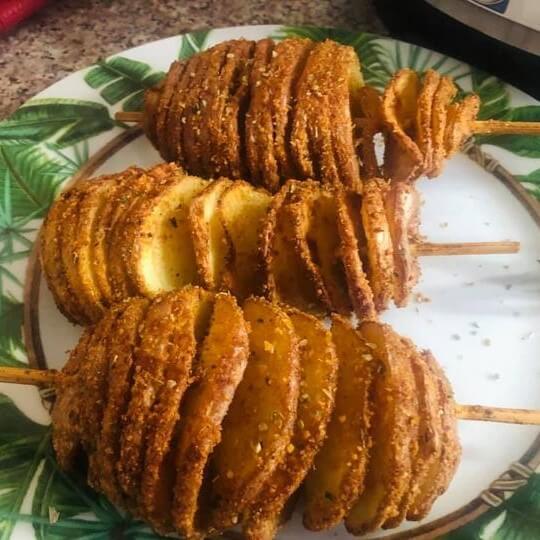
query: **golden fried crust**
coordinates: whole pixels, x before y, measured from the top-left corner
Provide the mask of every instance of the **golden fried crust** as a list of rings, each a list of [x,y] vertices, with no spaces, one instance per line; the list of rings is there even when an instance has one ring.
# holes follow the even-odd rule
[[[447,110],[457,92],[457,88],[450,77],[445,76],[440,79],[439,84],[435,92],[433,99],[431,123],[432,139],[433,143],[432,166],[427,172],[428,178],[433,178],[439,175],[442,171],[445,155],[445,137]]]
[[[475,94],[466,96],[459,104],[451,104],[447,111],[447,120],[444,138],[444,149],[446,158],[450,157],[456,153],[464,142],[472,135],[472,124],[476,118],[480,107],[480,98]]]
[[[147,433],[144,467],[141,477],[139,507],[142,514],[156,530],[164,532],[170,529],[170,505],[172,501],[172,486],[174,473],[172,439],[175,428],[180,417],[180,402],[191,380],[192,368],[198,346],[206,334],[212,312],[213,294],[196,287],[189,287],[178,293],[173,293],[183,305],[177,314],[177,319],[172,314],[173,326],[168,336],[169,352],[160,372],[152,374],[163,382],[157,389],[155,401],[150,418],[145,427]],[[145,345],[141,339],[141,351]]]
[[[184,116],[185,120],[183,128],[183,144],[186,161],[186,167],[193,175],[206,175],[210,174],[206,169],[208,147],[207,118],[211,112],[208,108],[211,95],[217,85],[221,69],[230,48],[229,42],[216,45],[200,55],[201,61],[190,91],[186,96],[186,102]]]
[[[104,204],[99,207],[96,213],[91,252],[91,261],[94,278],[104,300],[107,305],[111,305],[114,301],[113,291],[108,272],[109,260],[108,256],[110,235],[115,222],[119,199],[123,191],[125,191],[127,185],[131,185],[139,177],[144,174],[144,170],[134,167],[132,167],[120,174],[115,176],[116,185],[113,192],[105,199]]]
[[[174,528],[184,536],[191,537],[196,531],[196,513],[199,507],[199,494],[202,486],[205,467],[211,453],[221,438],[221,425],[246,367],[249,354],[248,326],[234,298],[227,294],[217,294],[209,331],[203,343],[194,373],[195,381],[188,390],[182,404],[180,430],[174,454],[174,463],[176,475],[172,508],[172,517]]]
[[[144,93],[144,102],[143,109],[145,112],[143,118],[143,130],[154,147],[157,147],[157,111],[164,85],[164,81],[162,80],[155,86],[147,89]]]
[[[218,209],[220,218],[231,247],[230,256],[226,262],[227,266],[226,273],[230,279],[229,287],[232,294],[240,300],[244,300],[249,296],[255,294],[261,294],[263,284],[260,254],[258,243],[266,215],[272,199],[269,193],[264,190],[255,188],[247,182],[236,181],[223,191],[218,203]]]
[[[399,308],[406,305],[412,289],[418,281],[421,271],[416,257],[411,245],[418,233],[416,229],[419,222],[420,198],[413,184],[408,184],[401,182],[392,182],[386,192],[384,202],[387,220],[392,241],[394,262],[394,286],[393,290],[394,302]]]
[[[225,190],[233,183],[227,179],[220,179],[209,184],[201,193],[194,197],[190,205],[188,213],[188,219],[195,256],[195,260],[200,281],[204,286],[212,290],[220,289],[227,279],[224,275],[230,255],[230,246],[221,221],[218,208],[219,199]]]
[[[432,113],[434,96],[440,81],[441,77],[438,72],[430,69],[425,72],[423,77],[421,89],[417,101],[416,124],[416,142],[424,158],[423,163],[423,167],[425,171],[431,170],[433,163],[433,143],[432,120]]]
[[[296,84],[305,64],[308,55],[313,46],[313,41],[305,39],[286,39],[276,44],[274,50],[275,54],[272,56],[268,84],[274,131],[274,155],[276,160],[281,181],[298,176],[291,154],[289,142],[289,134],[291,127],[292,106]],[[271,181],[275,184],[275,180]]]
[[[369,281],[373,292],[376,309],[380,311],[385,309],[393,296],[394,282],[394,269],[392,240],[389,225],[385,215],[384,199],[387,186],[384,180],[378,179],[370,179],[364,183],[361,211],[361,218],[367,242],[369,265]]]
[[[316,456],[313,467],[306,479],[305,489],[306,501],[303,519],[305,527],[311,530],[324,530],[338,524],[348,512],[363,489],[366,470],[369,458],[371,442],[370,428],[373,406],[369,397],[376,366],[371,350],[346,319],[333,315],[332,334],[339,364],[335,405],[327,431],[327,438],[321,450]]]
[[[403,498],[409,489],[413,464],[410,451],[412,442],[417,440],[417,408],[413,373],[405,351],[400,339],[389,326],[373,322],[362,322],[359,328],[361,336],[366,340],[374,358],[381,366],[376,376],[373,394],[372,446],[364,490],[347,516],[345,522],[347,530],[353,534],[358,535],[377,529],[390,520],[400,517],[403,511]]]
[[[295,184],[295,189],[290,191],[283,204],[282,212],[287,215],[287,220],[291,225],[291,234],[295,250],[298,255],[298,259],[305,273],[310,276],[310,280],[315,286],[317,296],[321,303],[328,309],[332,309],[332,303],[322,275],[318,260],[313,257],[308,236],[313,223],[313,208],[315,201],[320,195],[320,184],[310,180]]]
[[[114,301],[117,302],[134,295],[136,290],[127,273],[122,247],[126,237],[126,225],[133,210],[154,188],[155,179],[151,169],[130,181],[124,183],[117,193],[116,201],[112,202],[113,206],[110,227],[107,236],[107,273]]]
[[[96,471],[93,462],[96,458],[96,453],[106,400],[109,381],[109,370],[111,362],[108,352],[116,330],[117,321],[126,307],[124,304],[118,304],[110,309],[94,328],[79,372],[81,381],[82,393],[80,421],[80,426],[83,446],[89,458],[89,470],[88,481],[91,486],[99,486],[99,478],[93,475]]]
[[[81,388],[78,375],[81,364],[84,360],[93,329],[88,327],[84,332],[77,345],[71,353],[67,362],[62,371],[65,377],[60,380],[60,384],[56,388],[56,397],[51,414],[52,426],[52,442],[57,461],[61,469],[66,471],[72,468],[81,445],[80,421],[79,420],[81,408]]]
[[[169,153],[167,140],[169,133],[167,130],[167,117],[172,106],[173,100],[177,87],[186,67],[186,63],[175,61],[171,65],[164,81],[163,86],[155,112],[156,118],[155,123],[156,141],[155,145],[162,157],[166,160],[172,159]],[[145,114],[151,114],[145,106]]]
[[[259,244],[263,263],[265,280],[265,293],[272,301],[283,302],[307,311],[320,311],[322,307],[318,298],[316,283],[312,282],[310,275],[305,273],[298,253],[295,248],[294,242],[292,237],[293,227],[290,217],[286,212],[282,212],[282,206],[290,190],[294,190],[299,183],[294,181],[288,181],[273,198],[263,225]]]
[[[406,340],[407,347],[412,353],[410,357],[416,385],[416,393],[419,403],[419,427],[418,434],[419,450],[413,468],[412,481],[409,493],[409,506],[407,512],[407,520],[423,519],[431,507],[430,486],[431,479],[430,473],[437,468],[442,449],[442,433],[441,418],[439,408],[439,401],[438,384],[423,356],[416,349],[410,341]]]
[[[212,458],[212,503],[214,508],[210,516],[210,526],[220,531],[235,524],[255,498],[264,484],[284,457],[290,443],[296,416],[300,379],[298,341],[291,321],[282,309],[261,299],[250,298],[243,306],[245,319],[251,327],[250,340],[251,354],[241,382],[237,390],[223,425],[221,444],[217,446]]]
[[[209,183],[197,177],[183,176],[177,171],[170,182],[159,191],[144,199],[131,219],[132,223],[130,238],[130,258],[126,261],[127,271],[139,294],[149,297],[153,297],[162,292],[177,289],[185,285],[198,283],[197,268],[188,220],[188,213],[191,202]]]
[[[402,69],[395,74],[386,88],[383,95],[382,112],[387,133],[385,137],[385,149],[383,171],[386,178],[398,181],[410,181],[415,179],[422,173],[423,155],[412,137],[413,136],[419,90],[420,86],[418,76],[415,72],[409,69]]]
[[[73,284],[73,289],[77,294],[89,321],[95,322],[101,318],[108,303],[102,294],[97,281],[92,262],[93,256],[93,243],[98,225],[97,218],[107,200],[115,195],[117,183],[115,175],[102,177],[87,183],[81,192],[75,214],[70,217],[68,223],[72,225],[64,229],[66,244],[63,250],[66,272],[69,282]],[[74,234],[68,233],[70,229]]]
[[[296,420],[291,442],[293,451],[289,452],[262,488],[255,504],[251,505],[249,518],[244,527],[245,537],[260,540],[274,538],[278,526],[287,501],[297,489],[307,474],[326,436],[327,427],[334,405],[337,381],[338,361],[331,334],[317,318],[294,309],[288,309],[288,314],[292,322],[299,341],[300,358],[301,388]]]
[[[419,520],[428,514],[435,500],[446,491],[455,473],[461,457],[461,448],[457,432],[457,427],[454,398],[448,381],[444,373],[430,352],[424,350],[422,357],[436,383],[438,392],[438,418],[435,422],[436,429],[440,429],[441,437],[441,451],[429,470],[419,494],[408,513],[407,518],[413,520]]]
[[[277,165],[273,151],[273,130],[269,87],[270,65],[273,54],[274,43],[270,38],[256,42],[249,82],[250,88],[250,97],[249,106],[245,119],[245,133],[247,161],[252,182],[265,186],[272,191],[276,190]]]
[[[357,142],[357,150],[362,167],[362,175],[367,178],[378,177],[381,173],[377,158],[374,139],[375,135],[383,131],[382,98],[381,94],[374,88],[370,86],[363,86],[357,92],[355,98],[357,102],[356,106],[358,109],[359,117],[355,119],[356,128],[356,132],[359,138]]]
[[[179,75],[170,104],[165,123],[162,137],[165,142],[162,153],[167,161],[175,161],[184,166],[187,164],[183,143],[183,129],[186,122],[185,112],[189,94],[200,71],[202,65],[204,69],[204,53],[192,56],[185,64],[183,72]]]
[[[337,214],[337,206],[333,190],[322,188],[312,207],[312,213],[311,226],[307,237],[309,245],[312,246],[312,255],[319,267],[330,301],[333,310],[348,315],[352,309],[352,305],[347,286],[347,279],[342,250],[342,240],[339,229]]]
[[[139,489],[142,480],[147,487],[155,479],[167,448],[167,444],[179,410],[170,415],[171,409],[162,410],[174,390],[184,392],[196,344],[194,335],[195,317],[198,312],[200,292],[197,288],[188,287],[176,292],[157,297],[150,306],[139,328],[139,344],[135,352],[133,381],[127,411],[125,415],[120,440],[120,458],[117,464],[117,475],[120,486],[125,496],[133,503],[143,503],[142,509],[147,509],[148,498],[155,495],[147,490],[140,494]],[[177,381],[175,387],[166,384],[169,379]],[[155,449],[154,456],[148,454],[146,450]],[[139,500],[140,495],[144,495],[144,501]]]
[[[340,256],[343,262],[347,284],[348,293],[355,313],[361,320],[374,318],[377,316],[374,302],[373,293],[362,264],[358,242],[355,232],[352,209],[349,205],[347,196],[344,190],[340,189],[336,189],[335,196],[337,226],[340,242]]]
[[[86,319],[74,297],[67,280],[62,259],[62,245],[64,237],[65,217],[73,200],[79,198],[78,185],[61,194],[51,207],[44,221],[40,235],[40,260],[48,286],[59,309],[72,323],[87,323]]]
[[[107,397],[104,407],[103,420],[94,460],[90,465],[95,468],[94,473],[90,473],[95,478],[99,488],[113,504],[124,506],[124,499],[118,484],[116,474],[116,463],[119,458],[119,443],[123,416],[127,411],[129,392],[131,386],[133,373],[133,361],[135,348],[138,344],[138,327],[148,308],[149,300],[137,298],[129,300],[127,306],[117,321],[114,337],[111,341],[108,353],[111,363],[109,368]]]
[[[255,42],[243,40],[238,40],[231,50],[234,55],[235,65],[227,102],[222,115],[222,126],[219,132],[221,153],[228,166],[229,173],[225,175],[233,179],[246,178],[248,171],[245,155],[246,140],[245,135],[246,112],[249,96],[249,79],[251,72],[253,52],[255,48]]]

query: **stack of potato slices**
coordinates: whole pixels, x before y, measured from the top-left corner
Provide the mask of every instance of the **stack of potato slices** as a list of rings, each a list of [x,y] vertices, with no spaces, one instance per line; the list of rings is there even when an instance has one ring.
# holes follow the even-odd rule
[[[372,87],[364,87],[358,92],[359,112],[356,121],[359,143],[359,155],[364,167],[363,172],[370,176],[380,176],[397,181],[411,181],[425,175],[432,178],[441,174],[444,161],[456,153],[464,142],[472,135],[472,127],[480,106],[480,98],[473,93],[457,101],[458,89],[451,77],[442,75],[433,70],[427,70],[422,76],[410,69],[403,69],[396,72],[382,95]],[[384,137],[384,157],[380,167],[376,157],[374,136],[379,133]]]
[[[57,398],[53,411],[53,442],[60,466],[69,471],[81,450],[88,456],[88,483],[118,505],[141,517],[160,533],[176,532],[187,537],[216,533],[240,524],[249,539],[273,539],[301,484],[305,487],[304,525],[311,530],[328,529],[343,520],[354,535],[397,525],[405,519],[421,520],[450,482],[460,458],[452,393],[442,372],[429,352],[419,352],[410,341],[395,334],[389,326],[374,322],[362,322],[357,330],[340,315],[333,315],[330,331],[314,316],[252,296],[239,307],[233,296],[189,286],[151,299],[133,298],[113,306],[96,325],[87,328],[70,357],[57,386]]]
[[[305,179],[315,177],[325,183],[358,187],[360,178],[353,137],[353,125],[350,106],[363,83],[358,58],[353,48],[329,40],[319,43],[304,39],[286,39],[278,43],[266,38],[259,41],[234,40],[221,43],[184,61],[173,63],[165,80],[146,94],[144,127],[149,138],[165,160],[175,161],[192,174],[207,177],[249,178],[251,182],[275,193],[288,178]]]
[[[418,235],[418,196],[412,185],[400,183],[390,184],[378,179],[366,181],[361,195],[354,191],[310,181],[287,181],[275,196],[242,181],[222,178],[212,182],[187,175],[174,164],[160,164],[148,170],[131,168],[121,173],[83,182],[63,193],[53,205],[45,221],[41,236],[41,260],[44,273],[58,307],[73,322],[84,324],[96,322],[110,305],[133,296],[153,297],[189,284],[201,285],[212,291],[227,290],[241,300],[253,294],[262,294],[273,300],[316,313],[337,312],[343,314],[354,312],[361,318],[373,318],[393,300],[399,306],[404,305],[419,276],[418,266],[410,244]]]

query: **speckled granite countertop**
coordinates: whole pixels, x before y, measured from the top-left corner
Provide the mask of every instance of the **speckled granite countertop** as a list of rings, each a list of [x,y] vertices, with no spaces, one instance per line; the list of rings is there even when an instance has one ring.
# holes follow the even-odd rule
[[[215,1],[191,0],[184,2],[169,0],[64,0],[57,0],[36,14],[7,35],[0,37],[0,119],[6,117],[33,95],[74,71],[94,63],[97,59],[149,41],[203,28],[253,24],[285,24],[294,25],[308,24],[386,33],[369,0],[335,0],[329,1],[291,0],[287,2],[267,0],[229,0]]]

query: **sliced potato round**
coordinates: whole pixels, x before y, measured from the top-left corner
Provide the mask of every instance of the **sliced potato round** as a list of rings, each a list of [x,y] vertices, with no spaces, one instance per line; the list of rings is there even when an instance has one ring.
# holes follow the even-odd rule
[[[156,469],[163,460],[167,442],[160,440],[156,432],[156,438],[151,440],[150,435],[155,429],[153,422],[172,422],[170,415],[161,410],[159,416],[153,413],[163,406],[164,400],[177,387],[181,390],[185,383],[183,377],[188,377],[195,345],[194,341],[195,323],[202,305],[199,288],[187,287],[180,291],[157,297],[150,306],[139,328],[139,344],[135,352],[133,381],[131,388],[128,407],[124,419],[120,441],[120,458],[117,463],[117,475],[120,486],[127,500],[134,504],[139,502],[140,484],[144,474],[149,479],[155,479]],[[160,442],[162,447],[156,449],[156,454],[146,465],[145,458],[147,448],[156,448]],[[178,375],[178,380],[175,386],[167,387],[166,381],[170,379],[175,380]],[[168,423],[162,426],[164,436],[171,427]],[[150,497],[155,494],[146,493],[145,497]],[[168,388],[168,392],[162,393],[163,388]]]
[[[188,221],[194,250],[196,267],[200,281],[203,285],[211,290],[215,290],[223,287],[224,283],[229,283],[225,273],[231,249],[228,237],[227,237],[219,214],[218,205],[221,196],[226,189],[232,185],[232,181],[227,179],[220,179],[211,183],[200,193],[193,198],[190,204],[188,212]]]
[[[306,501],[303,518],[304,526],[310,530],[324,530],[338,524],[349,511],[363,489],[371,445],[370,426],[374,408],[370,398],[371,387],[377,366],[370,348],[358,332],[342,317],[333,315],[332,334],[339,364],[335,405],[327,431],[327,437],[320,451],[315,458],[314,466],[306,478],[305,489]]]
[[[263,486],[255,503],[251,505],[248,521],[243,525],[246,537],[259,540],[274,538],[287,502],[294,494],[307,474],[326,436],[327,427],[334,405],[337,380],[338,362],[331,334],[317,318],[294,309],[289,309],[287,312],[293,324],[295,332],[299,340],[300,362],[300,394],[298,405],[297,416],[291,441],[292,451],[287,453],[284,459]]]
[[[472,124],[476,118],[480,107],[480,98],[476,95],[468,95],[458,104],[452,104],[448,112],[444,141],[445,158],[447,158],[453,155],[459,150],[461,146],[472,134]]]
[[[431,125],[433,151],[432,156],[432,167],[427,172],[428,178],[433,178],[439,175],[442,171],[446,153],[445,148],[445,140],[447,113],[448,108],[457,93],[457,88],[450,77],[442,76],[433,98]]]
[[[164,87],[164,81],[162,80],[155,86],[147,89],[144,93],[144,103],[143,108],[144,112],[143,121],[143,130],[154,147],[157,147],[157,111]]]
[[[277,174],[277,165],[273,151],[273,129],[270,105],[270,95],[269,86],[270,66],[274,48],[274,42],[270,39],[264,39],[256,42],[249,82],[250,88],[250,95],[249,106],[245,119],[245,134],[247,161],[249,168],[251,181],[274,191],[280,185],[276,182]]]
[[[188,218],[189,208],[193,199],[204,190],[209,182],[193,176],[181,176],[163,188],[160,193],[146,199],[138,209],[139,219],[138,226],[133,228],[131,235],[131,257],[127,262],[127,270],[139,294],[152,298],[162,292],[178,289],[185,285],[198,283],[197,269]]]
[[[461,447],[458,439],[454,400],[450,385],[444,373],[429,351],[424,351],[422,355],[424,361],[431,371],[431,375],[437,384],[438,394],[438,418],[435,425],[441,434],[441,451],[429,469],[420,489],[419,493],[408,512],[407,518],[413,520],[419,520],[427,515],[436,499],[445,492],[453,478],[461,457]]]
[[[218,212],[231,247],[230,256],[226,262],[227,267],[225,271],[230,279],[229,287],[231,291],[240,301],[254,294],[260,294],[262,290],[262,263],[258,245],[263,226],[272,198],[270,194],[264,190],[255,188],[246,182],[236,181],[224,190],[218,202]]]
[[[361,207],[361,218],[367,244],[367,257],[369,261],[368,276],[373,293],[376,310],[380,311],[386,308],[393,295],[394,283],[394,268],[392,239],[388,222],[386,217],[384,203],[385,193],[388,188],[386,182],[380,179],[370,179],[364,183]]]
[[[416,142],[423,155],[423,169],[427,171],[431,170],[433,163],[433,147],[432,116],[434,96],[440,82],[441,77],[438,72],[428,68],[423,77],[421,89],[417,101],[416,124]]]
[[[180,415],[180,403],[191,380],[193,366],[199,346],[207,332],[212,311],[213,294],[196,287],[189,287],[171,295],[176,297],[179,304],[171,306],[168,316],[171,326],[168,336],[168,355],[160,368],[147,371],[148,375],[155,377],[159,382],[154,382],[155,398],[151,416],[145,424],[146,442],[144,465],[140,478],[139,511],[158,531],[165,532],[171,529],[171,505],[173,498],[174,473],[176,469],[174,461],[175,456],[172,441]],[[145,341],[142,337],[138,355],[145,355]],[[153,357],[145,360],[159,363],[160,359]],[[161,335],[153,337],[155,344],[155,339],[163,339]]]
[[[274,154],[277,161],[279,176],[282,182],[287,179],[298,177],[295,165],[292,159],[288,138],[291,112],[291,107],[296,85],[313,45],[313,41],[306,39],[286,39],[277,43],[274,48],[275,54],[272,58],[268,84],[274,129]]]
[[[404,497],[410,485],[413,466],[410,451],[412,441],[417,441],[417,408],[413,373],[405,351],[399,337],[388,326],[372,321],[360,323],[359,332],[371,350],[371,354],[381,366],[375,378],[373,393],[372,444],[364,489],[345,519],[346,529],[353,534],[358,535],[373,531],[402,513]]]
[[[261,258],[264,263],[265,293],[272,301],[283,302],[307,311],[321,311],[322,307],[317,295],[317,284],[312,281],[310,274],[305,273],[299,254],[296,250],[292,236],[294,227],[289,214],[282,211],[283,204],[289,192],[297,188],[300,183],[289,180],[273,198],[262,229],[260,242]]]
[[[173,459],[176,473],[172,514],[174,528],[188,538],[195,534],[199,525],[196,520],[205,468],[213,449],[220,442],[222,424],[238,385],[242,379],[249,355],[248,327],[244,319],[242,312],[231,295],[221,293],[216,295],[209,331],[203,343],[194,368],[194,383],[188,388],[182,405],[178,439],[175,446]]]
[[[116,475],[116,464],[119,458],[119,443],[122,426],[122,419],[127,410],[129,393],[133,377],[133,364],[135,349],[138,344],[138,332],[139,324],[145,316],[149,303],[147,299],[136,298],[128,300],[129,304],[117,320],[114,337],[111,341],[108,353],[111,362],[109,367],[107,397],[104,406],[103,419],[94,460],[90,464],[95,470],[92,474],[101,490],[111,502],[120,506],[124,506],[124,498],[119,487]]]
[[[410,181],[415,179],[422,173],[423,155],[413,138],[414,133],[417,104],[420,88],[420,83],[417,73],[409,69],[401,69],[394,76],[386,88],[383,96],[382,111],[384,123],[388,133],[385,139],[385,146],[383,170],[386,178],[398,181]]]
[[[396,305],[402,307],[406,305],[412,289],[418,282],[421,270],[410,242],[418,236],[417,225],[420,220],[419,216],[420,206],[420,197],[413,184],[408,184],[401,182],[392,182],[385,194],[384,204],[392,242],[394,263],[393,297]]]
[[[212,510],[209,526],[220,531],[237,523],[285,455],[290,444],[296,417],[300,378],[298,342],[291,320],[281,308],[262,299],[250,298],[244,303],[244,317],[252,329],[249,337],[251,354],[241,382],[237,390],[223,425],[221,442],[214,451],[212,462]]]

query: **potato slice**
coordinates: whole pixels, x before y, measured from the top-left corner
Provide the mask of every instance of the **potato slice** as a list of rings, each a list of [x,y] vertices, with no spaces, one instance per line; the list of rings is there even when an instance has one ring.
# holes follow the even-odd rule
[[[330,301],[333,310],[340,313],[349,314],[353,308],[349,295],[343,248],[345,247],[340,232],[335,191],[331,189],[323,188],[314,202],[312,210],[311,226],[307,235],[307,241],[311,248],[312,257],[319,267]],[[349,265],[349,275],[354,274],[354,268]]]
[[[376,317],[376,312],[373,295],[373,292],[366,276],[360,254],[360,247],[355,232],[353,213],[352,209],[348,203],[348,197],[344,190],[338,189],[335,193],[337,227],[340,240],[340,255],[343,262],[347,284],[348,293],[354,310],[359,319],[368,319]]]
[[[277,43],[274,48],[275,54],[272,58],[268,84],[274,129],[274,154],[277,161],[279,176],[281,181],[298,176],[291,154],[289,139],[289,126],[291,110],[291,104],[294,94],[296,85],[307,59],[307,57],[314,45],[313,41],[306,39],[286,39]]]
[[[85,361],[88,345],[93,331],[92,327],[86,328],[76,346],[71,352],[68,360],[61,373],[66,376],[61,378],[56,388],[56,398],[51,412],[52,428],[52,442],[57,462],[62,470],[66,471],[71,470],[80,449],[82,436],[80,431],[81,395],[79,372],[81,364]]]
[[[146,314],[149,304],[147,299],[136,298],[131,299],[116,323],[114,338],[111,340],[108,355],[111,360],[109,368],[107,396],[104,406],[103,419],[95,456],[90,465],[94,470],[92,474],[100,490],[116,505],[123,506],[124,500],[116,476],[116,464],[119,457],[119,444],[122,425],[122,417],[127,412],[129,393],[133,376],[133,364],[135,348],[138,344],[138,332],[139,324]]]
[[[423,167],[425,171],[431,170],[433,163],[433,143],[432,120],[432,113],[434,96],[440,82],[441,76],[437,72],[429,68],[424,74],[422,81],[422,86],[417,101],[416,124],[416,142],[423,156]]]
[[[167,117],[172,105],[173,99],[178,83],[184,72],[186,66],[186,62],[174,61],[171,65],[163,82],[163,86],[155,112],[156,120],[155,118],[156,147],[165,160],[169,160],[167,149],[167,129],[166,131]],[[145,105],[145,111],[148,115],[147,109]]]
[[[307,474],[326,436],[327,427],[334,405],[337,380],[338,362],[331,334],[317,318],[291,308],[288,312],[299,340],[300,352],[300,395],[295,425],[291,443],[294,450],[288,453],[262,488],[255,504],[251,505],[249,518],[244,527],[246,537],[261,540],[274,538],[287,502],[297,489]]]
[[[186,168],[191,174],[196,175],[208,176],[212,174],[207,167],[208,159],[206,155],[208,151],[208,136],[207,123],[208,115],[212,114],[208,107],[222,67],[231,48],[231,42],[222,42],[199,54],[201,56],[199,68],[195,72],[190,91],[186,93],[185,100],[186,100],[183,118],[182,141],[186,164]]]
[[[189,207],[194,198],[206,188],[209,182],[193,176],[184,176],[178,178],[152,197],[144,200],[143,205],[139,207],[138,212],[140,219],[138,226],[133,228],[130,241],[132,242],[131,258],[127,262],[127,270],[139,294],[149,297],[153,297],[162,292],[178,289],[187,284],[196,284],[198,280],[195,256],[188,219]]]
[[[416,256],[411,245],[411,240],[418,236],[417,225],[419,223],[420,197],[413,184],[408,184],[401,182],[392,182],[385,194],[384,206],[393,248],[394,267],[393,292],[394,301],[397,306],[402,307],[406,305],[412,289],[418,282],[421,272]]]
[[[321,311],[321,305],[317,295],[317,285],[311,280],[311,276],[305,273],[299,254],[296,249],[292,236],[294,227],[289,213],[283,211],[283,204],[289,192],[297,188],[300,183],[289,180],[273,198],[263,226],[260,241],[261,257],[264,263],[265,285],[265,294],[272,300],[276,302],[284,302],[306,311]]]
[[[44,221],[40,235],[40,248],[39,252],[40,260],[49,289],[59,310],[72,322],[86,324],[88,321],[79,303],[70,288],[66,275],[62,254],[62,245],[64,237],[65,220],[70,208],[80,196],[79,185],[61,194],[51,207]]]
[[[413,373],[405,351],[399,337],[386,325],[370,321],[361,323],[359,330],[360,334],[366,341],[374,358],[381,366],[376,376],[373,392],[373,417],[371,435],[373,441],[365,484],[365,488],[345,519],[345,524],[348,531],[357,536],[377,529],[402,512],[403,500],[411,483],[412,464],[410,452],[412,440],[417,441],[417,408]]]
[[[216,295],[213,313],[208,334],[203,343],[194,371],[195,381],[188,389],[182,404],[180,429],[176,446],[173,452],[176,475],[172,508],[173,527],[184,536],[191,537],[195,534],[197,528],[196,517],[205,468],[210,455],[221,438],[222,422],[244,373],[249,354],[248,328],[241,310],[232,296],[221,293]]]
[[[244,304],[244,318],[251,325],[250,344],[251,354],[242,380],[237,390],[223,425],[221,443],[217,446],[213,456],[212,495],[213,510],[210,517],[210,527],[220,530],[234,525],[253,501],[264,484],[285,456],[290,443],[296,416],[300,379],[298,341],[291,321],[282,309],[262,299],[250,298]]]
[[[420,90],[420,82],[417,74],[411,69],[401,69],[394,76],[386,88],[383,97],[382,109],[383,119],[388,132],[385,138],[385,148],[383,169],[385,177],[398,181],[410,181],[415,179],[422,173],[423,155],[413,138],[414,134],[417,103]]]
[[[225,106],[222,118],[222,127],[219,132],[220,138],[220,152],[224,161],[228,164],[229,172],[225,176],[236,179],[247,177],[248,170],[245,155],[245,124],[246,110],[248,106],[250,89],[249,80],[252,67],[252,57],[256,42],[243,40],[235,41],[230,53],[234,54],[235,68],[232,82],[227,102]]]
[[[253,60],[249,81],[250,89],[249,107],[245,119],[245,139],[247,159],[251,180],[255,183],[263,186],[275,192],[279,184],[277,180],[277,165],[273,151],[273,129],[270,102],[269,80],[270,74],[270,65],[274,47],[274,42],[270,39],[264,39],[256,42],[254,51]]]
[[[357,331],[343,317],[333,315],[332,335],[339,363],[335,406],[327,431],[327,437],[322,448],[315,458],[314,466],[306,478],[305,489],[306,500],[303,521],[306,528],[317,531],[327,529],[339,523],[348,512],[363,489],[366,470],[371,446],[370,427],[373,408],[370,398],[370,390],[377,365],[373,358],[371,350]]]
[[[432,166],[427,172],[428,178],[433,178],[439,175],[442,171],[445,155],[445,139],[447,112],[448,107],[454,98],[457,92],[457,88],[450,77],[444,75],[440,80],[439,84],[433,98],[431,126],[433,145]]]
[[[143,121],[143,129],[146,135],[154,147],[157,147],[157,111],[159,103],[164,86],[164,81],[162,80],[156,85],[147,89],[144,93],[144,103],[143,108],[144,112]]]
[[[384,200],[386,195],[387,185],[385,181],[380,179],[370,179],[364,183],[361,210],[361,217],[367,243],[367,255],[369,262],[368,275],[370,284],[373,292],[376,309],[380,311],[386,308],[393,295],[394,283],[394,270],[392,238],[385,212]]]
[[[200,282],[206,287],[212,290],[218,289],[223,286],[224,274],[230,254],[231,248],[219,215],[218,206],[219,199],[223,193],[232,183],[229,179],[221,179],[211,183],[199,194],[192,199],[188,212],[188,221],[195,254],[195,261]]]
[[[267,212],[271,202],[271,195],[263,190],[255,188],[246,182],[236,181],[224,190],[218,202],[218,211],[224,229],[231,246],[231,253],[227,263],[227,273],[230,277],[230,290],[238,299],[243,300],[253,294],[260,294],[262,290],[262,263],[258,247],[259,239]]]
[[[480,106],[480,99],[476,94],[467,95],[459,104],[451,104],[447,113],[447,120],[444,137],[444,145],[445,157],[447,158],[458,152],[461,146],[472,134],[472,125],[478,113]]]
[[[148,499],[154,496],[160,466],[168,448],[168,441],[178,415],[178,407],[169,407],[170,400],[178,399],[187,385],[196,344],[196,328],[207,316],[210,309],[208,294],[196,287],[187,287],[177,292],[164,294],[153,301],[140,327],[139,342],[134,361],[134,376],[120,440],[120,458],[117,464],[117,474],[120,486],[125,496],[133,502],[139,502],[139,485],[144,481],[144,508],[148,508]],[[174,380],[175,384],[167,384],[167,380]],[[145,516],[155,522],[153,516]]]
[[[429,351],[423,351],[422,356],[424,361],[430,370],[436,384],[438,392],[438,412],[435,424],[436,428],[441,434],[441,452],[430,466],[417,495],[406,517],[411,520],[420,520],[428,514],[435,500],[446,491],[458,467],[461,455],[461,447],[458,439],[454,400],[450,385],[443,371]]]

